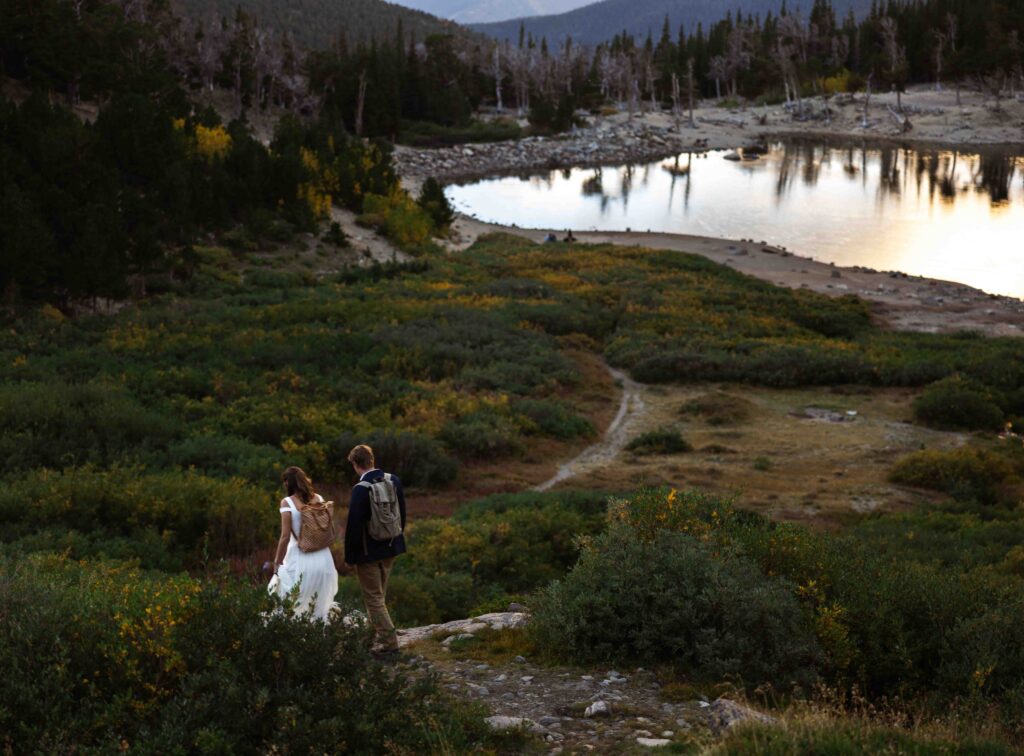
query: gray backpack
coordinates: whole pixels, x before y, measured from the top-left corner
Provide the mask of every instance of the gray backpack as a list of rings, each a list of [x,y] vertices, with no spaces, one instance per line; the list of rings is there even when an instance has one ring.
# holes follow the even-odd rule
[[[356,485],[368,488],[370,503],[370,517],[367,527],[367,534],[376,541],[389,541],[403,533],[400,508],[395,485],[390,474],[385,472],[383,479],[373,482],[361,481]]]

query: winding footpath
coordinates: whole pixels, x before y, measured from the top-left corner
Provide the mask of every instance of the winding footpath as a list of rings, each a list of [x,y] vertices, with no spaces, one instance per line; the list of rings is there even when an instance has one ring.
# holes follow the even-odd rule
[[[561,465],[553,477],[532,489],[541,492],[549,490],[557,484],[612,461],[624,448],[633,435],[633,430],[642,418],[646,409],[646,404],[641,394],[643,387],[624,372],[606,365],[610,374],[622,388],[622,396],[617,414],[608,427],[600,441],[585,449],[573,459]]]

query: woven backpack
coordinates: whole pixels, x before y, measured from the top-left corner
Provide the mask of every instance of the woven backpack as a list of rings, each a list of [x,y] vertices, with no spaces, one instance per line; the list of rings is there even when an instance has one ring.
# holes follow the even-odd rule
[[[302,505],[299,509],[301,524],[300,532],[297,536],[297,543],[300,550],[304,552],[314,552],[331,546],[336,538],[336,531],[334,521],[334,501],[322,501],[314,503]]]

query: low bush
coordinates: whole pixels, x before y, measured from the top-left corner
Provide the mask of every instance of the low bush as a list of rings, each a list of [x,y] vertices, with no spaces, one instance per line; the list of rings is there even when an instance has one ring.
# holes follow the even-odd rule
[[[15,562],[0,556],[0,675],[19,684],[0,686],[0,724],[6,748],[14,753],[91,751],[108,753],[138,748],[157,753],[231,753],[308,752],[329,749],[355,753],[378,752],[383,742],[396,752],[464,752],[501,746],[485,725],[481,708],[446,701],[430,678],[413,679],[370,658],[365,630],[338,623],[326,625],[278,611],[262,587],[245,586],[227,579],[195,580],[185,576],[155,576],[127,567],[101,563],[84,565],[54,557],[33,557]]]
[[[523,399],[512,403],[511,410],[529,420],[531,425],[525,428],[526,433],[537,433],[547,436],[566,440],[581,437],[588,437],[594,434],[594,427],[587,419],[580,416],[569,406],[562,401],[546,399]]]
[[[346,457],[357,444],[367,444],[373,449],[377,465],[382,469],[397,475],[406,487],[420,486],[430,488],[444,487],[454,481],[458,470],[457,462],[446,454],[440,443],[429,437],[408,431],[372,431],[365,435],[346,433],[335,439],[330,446],[328,454],[328,470],[323,472],[330,478],[351,479],[355,474]]]
[[[1008,456],[983,449],[966,446],[947,451],[925,450],[913,453],[899,460],[888,476],[892,482],[944,492],[962,500],[976,500],[982,503],[991,504],[1000,500],[1013,499],[1013,494],[1021,492],[1010,481],[1015,477],[1019,485],[1017,473]]]
[[[447,423],[441,431],[440,438],[447,448],[462,458],[492,460],[521,454],[526,450],[519,427],[512,418],[489,409],[484,409],[455,419]]]
[[[429,214],[422,208],[404,190],[396,189],[389,195],[366,194],[363,201],[363,214],[359,216],[359,223],[377,229],[402,250],[411,253],[417,253],[430,238],[433,228],[433,223]]]
[[[670,664],[681,673],[707,679],[735,678],[752,685],[768,682],[785,689],[813,684],[822,656],[790,584],[764,576],[752,562],[724,554],[687,535],[661,529],[652,540],[641,539],[635,530],[623,524],[614,524],[585,547],[579,561],[567,577],[551,586],[536,599],[530,631],[541,647],[580,662]]]
[[[172,444],[165,457],[154,461],[179,466],[187,470],[192,468],[206,475],[221,477],[241,477],[247,480],[264,485],[277,481],[282,470],[290,464],[288,457],[278,448],[272,446],[256,444],[240,438],[218,434],[205,434],[186,438]]]
[[[1004,414],[988,389],[977,383],[956,375],[932,384],[914,402],[913,409],[915,418],[922,423],[934,427],[947,430],[1000,430],[1004,422]]]
[[[0,386],[0,472],[7,473],[45,467],[55,469],[87,464],[105,465],[149,451],[165,451],[171,442],[182,434],[183,428],[178,420],[145,407],[121,385],[110,383],[75,384],[53,381],[42,383],[17,383]]]
[[[668,428],[662,428],[652,431],[646,432],[629,442],[625,449],[639,455],[663,455],[687,452],[692,450],[692,446],[675,430]]]
[[[162,563],[148,564],[145,558],[142,566],[163,567],[169,554],[185,566],[197,566],[208,557],[246,557],[257,549],[272,545],[278,522],[276,502],[263,488],[253,488],[237,480],[219,480],[192,473],[168,472],[148,473],[134,467],[105,471],[86,467],[57,472],[41,471],[10,482],[0,490],[0,517],[7,524],[0,538],[8,542],[57,528],[98,538],[126,539],[135,543],[160,543],[161,549],[149,551]]]
[[[467,126],[443,126],[432,122],[416,121],[402,121],[399,139],[400,143],[418,147],[438,147],[469,143],[483,143],[519,139],[522,135],[522,130],[514,120],[506,119],[498,119],[493,121],[485,122],[475,121]]]

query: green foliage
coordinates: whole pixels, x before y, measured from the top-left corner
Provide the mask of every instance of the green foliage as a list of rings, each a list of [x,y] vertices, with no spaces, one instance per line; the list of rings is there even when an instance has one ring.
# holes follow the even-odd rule
[[[433,177],[429,177],[424,182],[417,203],[432,219],[435,229],[442,231],[447,229],[453,220],[455,215],[454,211],[444,192],[443,186]]]
[[[439,443],[432,438],[406,431],[372,431],[363,437],[353,433],[342,434],[331,445],[328,457],[328,464],[333,475],[343,471],[348,474],[355,475],[346,457],[357,444],[367,444],[373,449],[377,465],[382,469],[397,474],[405,486],[437,488],[446,486],[454,480],[458,470],[456,460],[447,455]]]
[[[1011,505],[1017,504],[1021,490],[1021,475],[1024,471],[1024,453],[1008,454],[966,446],[947,451],[925,450],[913,453],[899,460],[890,473],[890,479],[894,482],[948,493],[957,499],[977,501],[988,504],[1003,501]]]
[[[445,425],[440,434],[441,439],[449,449],[462,457],[472,459],[489,459],[519,455],[525,451],[525,444],[521,436],[521,430],[510,415],[491,408],[487,408],[455,419]]]
[[[990,391],[976,382],[963,379],[960,375],[955,375],[930,385],[914,403],[914,417],[925,425],[947,430],[1000,430],[1004,421],[1003,411],[993,400]]]
[[[365,195],[363,203],[364,213],[358,218],[361,224],[377,229],[401,249],[408,252],[419,252],[422,245],[429,240],[433,227],[432,217],[430,211],[417,204],[405,191],[394,191],[386,196],[371,193]]]
[[[523,135],[523,129],[512,119],[499,119],[486,122],[473,120],[468,126],[447,127],[427,121],[402,121],[399,139],[400,143],[420,148],[441,147],[472,143],[484,143],[520,139]]]
[[[669,428],[662,428],[652,431],[646,432],[629,442],[626,446],[626,450],[641,455],[659,455],[676,454],[691,451],[692,447],[676,430]]]
[[[180,422],[164,413],[143,406],[124,386],[113,383],[68,384],[56,381],[1,385],[0,390],[0,471],[5,474],[40,467],[59,469],[87,464],[107,465],[123,459],[137,459],[146,452],[167,452],[169,445],[185,431]]]
[[[543,647],[576,661],[657,664],[671,663],[679,672],[707,679],[738,678],[753,686],[768,681],[781,687],[812,684],[821,655],[791,588],[785,582],[767,578],[749,561],[718,553],[688,535],[662,530],[650,541],[638,537],[636,531],[624,525],[613,525],[585,548],[579,561],[566,578],[547,589],[537,601],[529,630]]]
[[[617,640],[605,634],[609,628],[620,627],[624,638],[649,638],[628,622],[659,623],[641,607],[660,607],[675,600],[651,594],[673,553],[694,569],[708,561],[721,571],[734,560],[760,571],[745,578],[745,587],[766,580],[785,588],[786,600],[772,603],[773,608],[788,607],[784,621],[798,624],[801,634],[811,633],[822,653],[808,670],[841,689],[855,684],[867,696],[915,696],[936,702],[981,698],[1011,711],[1022,695],[1024,606],[1013,548],[1021,527],[1019,515],[1006,513],[999,525],[979,526],[975,514],[947,515],[937,520],[923,514],[902,522],[886,516],[848,534],[815,533],[801,526],[775,523],[764,517],[736,510],[729,502],[698,492],[645,491],[610,506],[611,530],[585,552],[576,570],[581,573],[551,587],[536,609],[542,641],[556,654],[585,656],[602,641],[604,658],[615,659]],[[730,600],[737,594],[713,582],[696,580],[694,585],[672,583],[684,592],[715,586],[714,596]],[[627,588],[616,601],[637,600],[632,620],[624,602],[617,611],[605,609],[621,587]],[[947,549],[943,560],[930,548],[952,540],[960,549]],[[636,641],[623,640],[623,658],[639,653]],[[692,653],[693,643],[678,653]]]
[[[465,751],[498,745],[483,722],[483,709],[446,701],[430,678],[411,679],[401,672],[376,663],[367,652],[368,638],[363,630],[306,621],[274,608],[263,587],[245,586],[229,579],[198,581],[185,576],[157,576],[114,564],[80,564],[52,556],[2,561],[0,588],[0,674],[19,683],[0,687],[0,723],[7,747],[15,752],[89,750],[106,753],[139,746],[157,752],[251,752],[323,750],[325,742],[347,752],[374,752],[386,741],[402,752]]]
[[[99,550],[110,556],[131,556],[140,559],[143,566],[167,568],[196,567],[207,558],[243,557],[271,543],[274,533],[276,503],[264,492],[234,480],[222,481],[195,474],[147,473],[137,468],[120,468],[108,472],[85,466],[59,473],[43,471],[7,483],[0,492],[0,513],[6,525],[2,538],[6,543],[35,537],[42,532],[81,534],[65,542],[73,556],[91,556]],[[110,550],[106,550],[102,541],[111,539]],[[39,539],[26,547],[34,551]]]
[[[535,433],[561,439],[569,439],[592,436],[595,432],[593,426],[587,419],[582,417],[563,401],[548,399],[526,399],[516,400],[511,406],[511,410],[531,422],[523,428],[525,433]]]
[[[409,624],[423,624],[465,618],[485,605],[503,609],[509,602],[563,575],[578,558],[578,538],[598,533],[604,526],[607,495],[603,492],[561,491],[552,493],[501,494],[460,507],[452,518],[423,520],[412,523],[408,531],[409,552],[397,562],[389,590],[397,621]],[[352,585],[353,600],[358,590]]]
[[[532,130],[537,133],[557,133],[566,131],[576,125],[575,110],[575,99],[573,95],[563,91],[555,100],[550,99],[540,92],[531,93],[530,106],[528,117]]]

